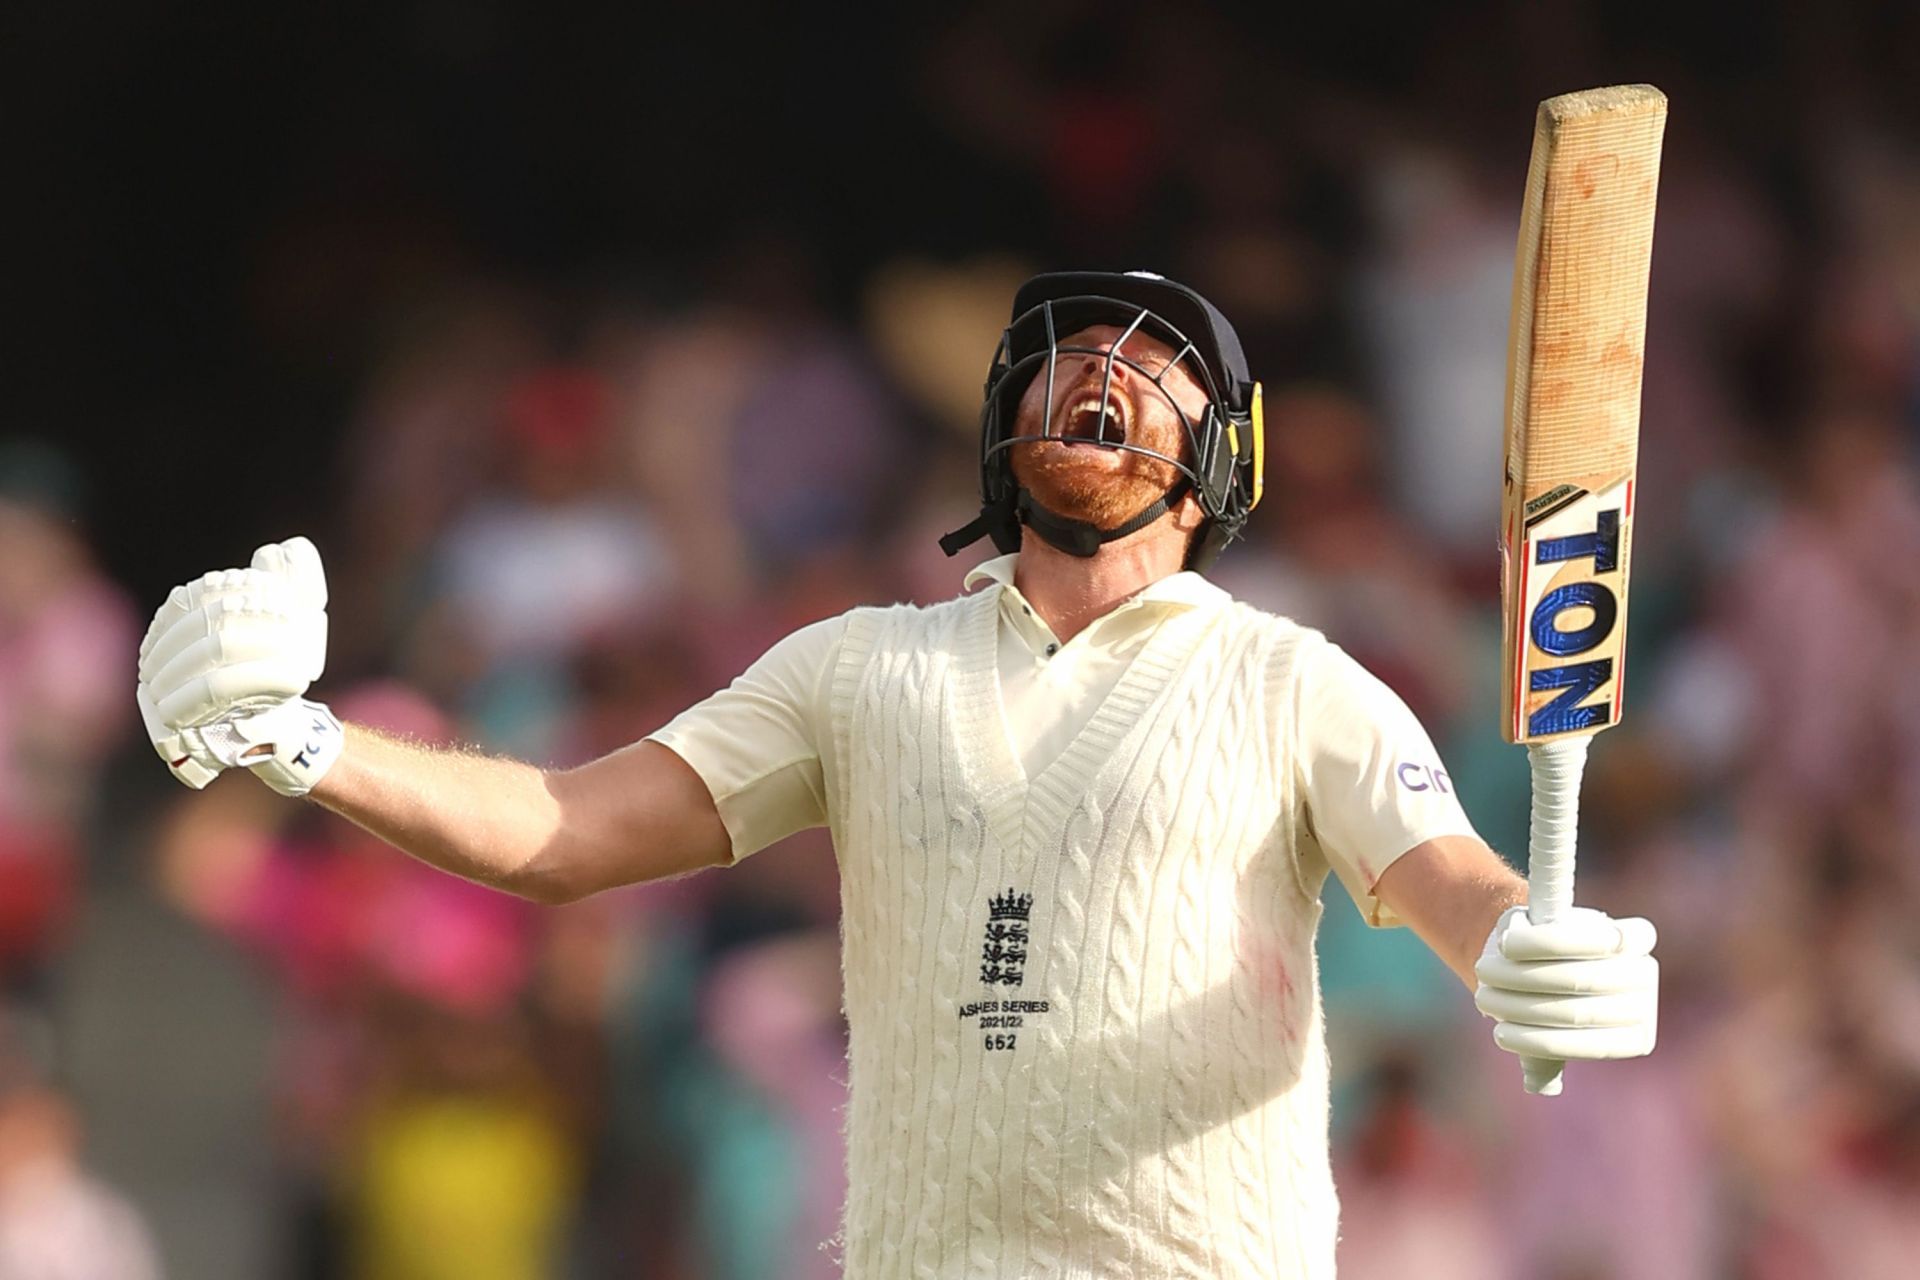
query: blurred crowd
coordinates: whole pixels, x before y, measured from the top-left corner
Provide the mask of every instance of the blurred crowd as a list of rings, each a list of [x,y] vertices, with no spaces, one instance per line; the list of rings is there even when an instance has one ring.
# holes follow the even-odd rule
[[[1433,46],[1395,89],[1269,78],[1228,21],[1157,14],[1058,28],[1028,47],[999,39],[996,9],[947,25],[918,57],[920,119],[944,157],[1021,198],[1023,234],[993,218],[965,250],[901,243],[848,268],[770,210],[709,249],[589,283],[413,255],[410,226],[285,227],[287,246],[373,241],[344,271],[397,277],[363,296],[365,343],[322,465],[285,477],[313,524],[233,530],[233,563],[257,540],[308,531],[327,557],[334,598],[326,696],[346,719],[564,766],[626,744],[727,680],[784,633],[859,603],[950,597],[964,574],[933,542],[973,514],[978,390],[1015,284],[1043,266],[1149,266],[1199,287],[1236,321],[1268,396],[1267,501],[1213,575],[1239,597],[1323,629],[1400,691],[1432,731],[1481,833],[1520,863],[1528,808],[1524,755],[1497,737],[1496,476],[1511,263],[1528,128],[1456,39]],[[1650,308],[1626,719],[1595,746],[1583,807],[1579,900],[1658,924],[1664,989],[1660,1048],[1649,1060],[1574,1068],[1558,1101],[1529,1099],[1456,982],[1408,934],[1367,931],[1333,885],[1319,952],[1336,1081],[1336,1144],[1347,1280],[1811,1280],[1909,1275],[1920,1239],[1920,581],[1920,145],[1876,114],[1873,84],[1835,83],[1808,129],[1764,150],[1732,139],[1734,84],[1654,64],[1672,99]],[[254,1210],[274,1222],[277,1275],[395,1280],[592,1277],[740,1280],[834,1275],[845,1079],[832,851],[822,832],[800,835],[732,870],[541,909],[417,867],[337,819],[230,778],[195,796],[161,791],[132,715],[132,649],[151,606],[101,568],[86,455],[23,435],[0,451],[0,1276],[154,1276],[181,1220],[141,1218],[139,1187],[89,1166],[61,1036],[77,1013],[62,971],[101,877],[112,874],[214,936],[271,991],[267,1159]],[[292,309],[315,286],[284,251],[263,258],[261,291]],[[80,1270],[35,1261],[89,1248]]]

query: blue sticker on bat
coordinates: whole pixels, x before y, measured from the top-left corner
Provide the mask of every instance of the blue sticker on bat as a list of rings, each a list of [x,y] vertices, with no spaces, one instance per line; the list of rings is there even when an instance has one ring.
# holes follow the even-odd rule
[[[1526,507],[1522,558],[1503,572],[1517,572],[1517,597],[1509,602],[1509,653],[1518,659],[1505,693],[1509,733],[1518,741],[1601,728],[1618,720],[1626,616],[1625,577],[1628,567],[1633,507],[1631,477],[1621,477],[1610,483],[1564,484],[1533,500]],[[1584,706],[1593,699],[1605,705]]]
[[[1586,652],[1607,639],[1612,633],[1617,616],[1617,601],[1611,590],[1597,582],[1586,581],[1569,584],[1550,590],[1542,597],[1531,616],[1530,631],[1533,642],[1541,650],[1558,658]],[[1564,611],[1585,606],[1593,614],[1587,625],[1571,630],[1561,630],[1556,622]]]
[[[1609,724],[1613,705],[1607,701],[1585,706],[1579,705],[1608,682],[1613,672],[1613,661],[1609,658],[1531,672],[1530,689],[1534,692],[1563,691],[1529,716],[1528,733],[1538,736],[1595,728]]]

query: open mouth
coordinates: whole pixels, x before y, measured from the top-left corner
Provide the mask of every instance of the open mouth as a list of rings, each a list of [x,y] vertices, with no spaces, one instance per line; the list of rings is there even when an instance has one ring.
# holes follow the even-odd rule
[[[1062,411],[1059,437],[1062,441],[1120,444],[1126,440],[1126,413],[1123,401],[1117,396],[1110,395],[1104,399],[1096,395],[1087,395],[1070,401]]]

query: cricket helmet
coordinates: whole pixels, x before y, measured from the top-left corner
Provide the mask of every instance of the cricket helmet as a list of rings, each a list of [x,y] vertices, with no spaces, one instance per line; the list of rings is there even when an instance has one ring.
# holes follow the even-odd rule
[[[1144,528],[1192,491],[1206,518],[1191,544],[1186,567],[1203,571],[1238,534],[1262,495],[1262,413],[1260,384],[1252,380],[1238,337],[1225,317],[1195,290],[1152,273],[1063,272],[1038,275],[1021,286],[987,376],[981,423],[980,473],[983,508],[977,519],[940,540],[948,556],[986,535],[1003,554],[1018,549],[1023,524],[1052,545],[1076,556],[1091,557],[1104,544]],[[1045,509],[1013,477],[1012,446],[1065,438],[1066,423],[1057,421],[1050,393],[1039,434],[1015,435],[1018,404],[1036,376],[1053,380],[1060,355],[1088,355],[1105,362],[1109,384],[1115,364],[1124,365],[1164,395],[1185,428],[1187,453],[1178,459],[1126,441],[1086,441],[1111,449],[1137,453],[1171,464],[1180,476],[1165,494],[1119,526],[1108,530]],[[1198,419],[1187,414],[1166,390],[1164,378],[1175,365],[1183,366],[1207,394],[1208,406]],[[1135,332],[1155,338],[1177,352],[1173,363],[1152,370],[1121,351]],[[1113,325],[1124,331],[1108,351],[1063,344],[1067,337],[1095,324]]]

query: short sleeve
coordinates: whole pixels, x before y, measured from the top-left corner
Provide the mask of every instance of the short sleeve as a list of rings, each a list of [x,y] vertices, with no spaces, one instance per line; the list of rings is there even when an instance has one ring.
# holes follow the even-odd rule
[[[1336,645],[1317,646],[1303,661],[1296,690],[1298,763],[1309,827],[1325,858],[1371,926],[1402,924],[1372,892],[1382,873],[1405,852],[1440,836],[1475,834],[1428,734],[1402,699]]]
[[[846,631],[845,615],[806,626],[781,640],[726,687],[685,711],[646,738],[668,747],[688,763],[707,785],[730,838],[735,861],[800,830],[823,825],[827,822],[821,744],[830,740],[828,697],[832,673]]]

